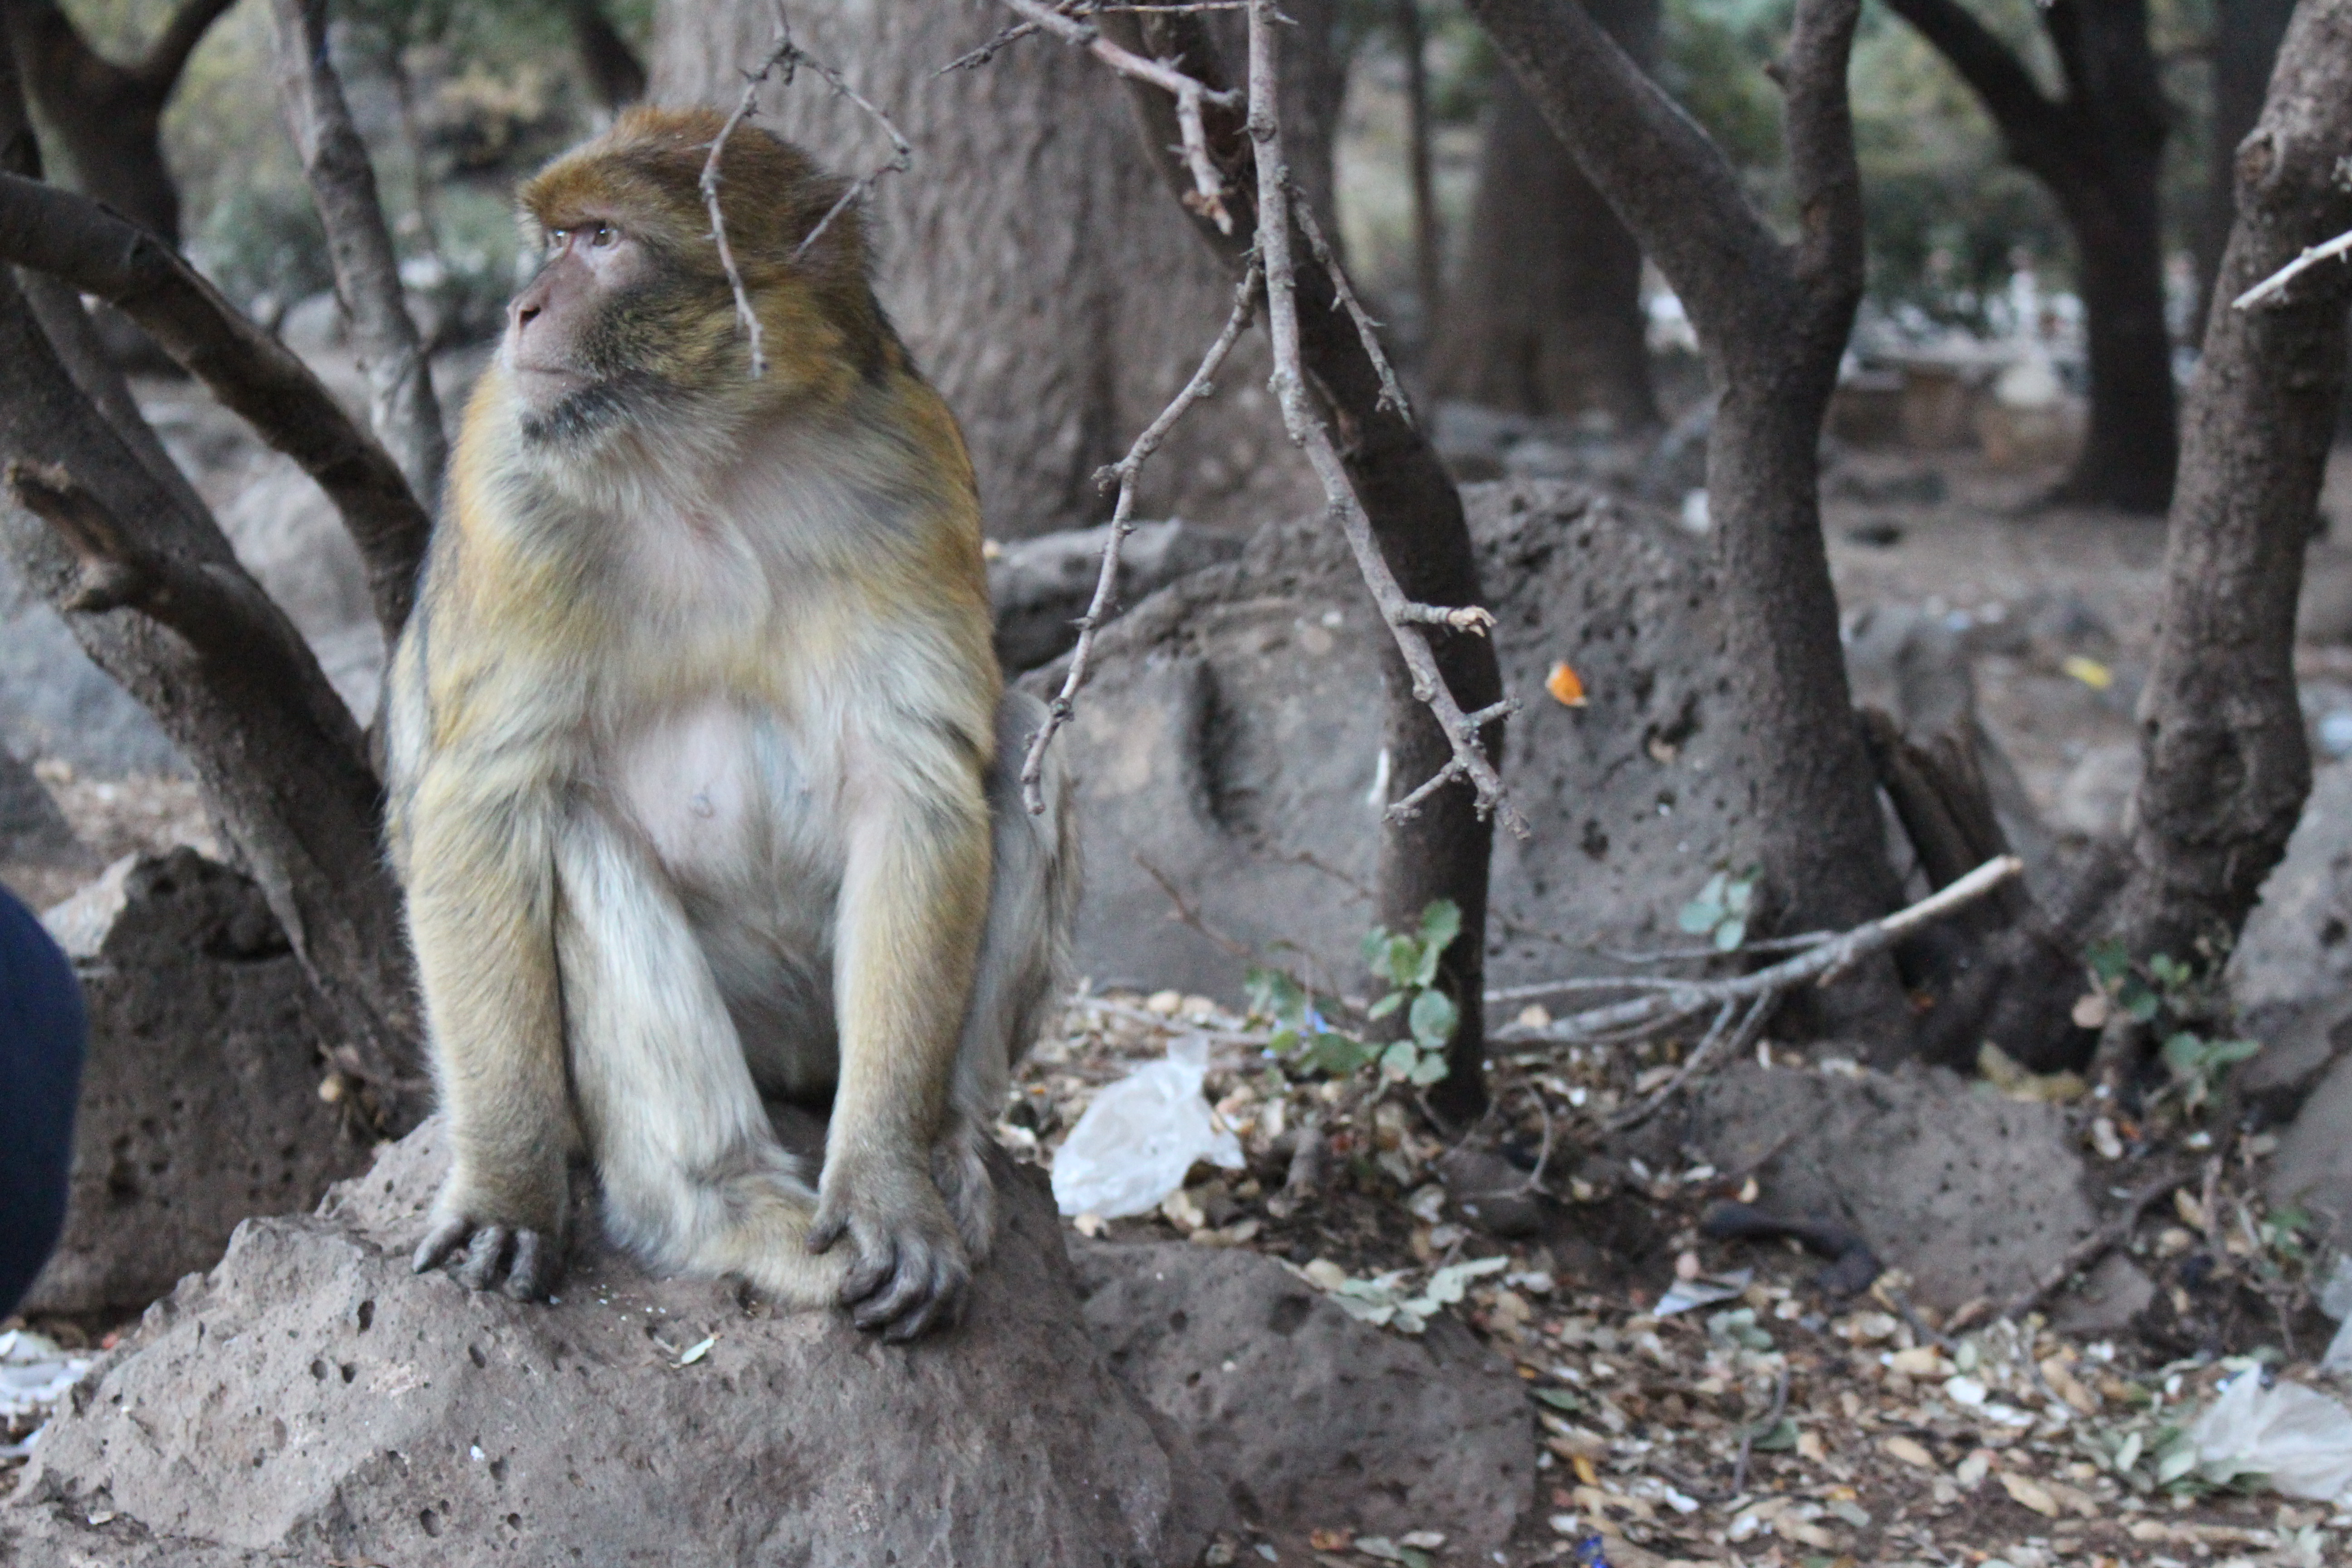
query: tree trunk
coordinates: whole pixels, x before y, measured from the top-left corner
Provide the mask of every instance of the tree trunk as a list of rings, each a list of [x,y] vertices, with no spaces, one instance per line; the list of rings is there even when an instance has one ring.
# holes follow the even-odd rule
[[[1787,135],[1802,232],[1785,245],[1752,207],[1719,151],[1573,0],[1470,0],[1470,6],[1562,142],[1674,286],[1692,316],[1719,400],[1708,451],[1707,490],[1718,570],[1717,605],[1742,736],[1735,775],[1744,787],[1752,843],[1778,921],[1792,929],[1847,928],[1885,913],[1898,902],[1870,759],[1850,700],[1819,510],[1818,437],[1863,285],[1863,211],[1844,77],[1860,0],[1801,0],[1782,72],[1788,87]],[[1883,962],[1842,990],[1823,994],[1826,1028],[1867,1029],[1883,1056],[1908,1047],[1910,1017],[1890,963]]]
[[[600,0],[568,0],[576,47],[591,89],[599,105],[610,114],[645,97],[647,82],[646,68],[627,41],[605,15]]]
[[[2048,185],[2074,235],[2089,341],[2090,430],[2074,470],[2053,499],[2144,512],[2162,511],[2170,495],[2179,452],[2169,335],[2165,326],[2160,188],[2161,155],[2169,117],[2149,38],[2147,0],[2049,0],[2036,8],[2066,85],[2063,100],[2047,97],[2026,65],[1958,0],[1886,0],[1967,80],[2001,132],[2010,158]]]
[[[1423,430],[1403,408],[1385,405],[1380,374],[1348,314],[1338,309],[1334,279],[1295,237],[1300,360],[1328,413],[1350,487],[1363,508],[1383,558],[1407,597],[1424,604],[1466,607],[1483,603],[1476,563],[1458,492]],[[1378,919],[1391,931],[1415,930],[1431,901],[1450,899],[1462,913],[1461,931],[1441,960],[1436,984],[1457,1005],[1460,1021],[1449,1048],[1449,1072],[1429,1097],[1442,1121],[1463,1127],[1485,1110],[1484,962],[1494,821],[1480,814],[1467,780],[1435,792],[1410,818],[1383,821],[1376,872]],[[1453,751],[1391,642],[1384,641],[1385,731],[1391,801],[1402,798],[1451,763]],[[1223,177],[1234,220],[1230,235],[1197,216],[1193,226],[1234,278],[1240,278],[1255,221],[1255,152],[1239,114],[1212,109],[1205,116],[1212,153]],[[1101,26],[1146,57],[1169,59],[1213,88],[1237,81],[1196,16],[1106,15]],[[1438,672],[1465,712],[1475,712],[1501,700],[1501,675],[1491,640],[1484,636],[1443,632],[1430,640]],[[1170,151],[1180,140],[1172,104],[1158,89],[1138,87],[1133,93],[1144,140],[1170,189],[1180,195],[1192,187],[1192,177]],[[1486,755],[1500,764],[1505,728],[1498,720],[1481,731]]]
[[[1418,0],[1394,0],[1395,41],[1406,65],[1408,159],[1412,204],[1415,286],[1418,296],[1418,342],[1424,350],[1432,341],[1442,301],[1442,252],[1433,167],[1433,136],[1424,31]]]
[[[2352,132],[2352,0],[2304,0],[2279,51],[2265,109],[2236,158],[2237,219],[2221,266],[2200,368],[2189,393],[2181,484],[2171,511],[2159,644],[2139,710],[2147,769],[2133,810],[2135,868],[2122,904],[2122,931],[2134,953],[2189,960],[2225,952],[2285,846],[2310,787],[2310,764],[2292,660],[2301,572],[2343,389],[2352,272],[2335,263],[2308,270],[2278,295],[2242,310],[2230,302],[2313,245],[2352,227],[2352,199],[2338,173]]]
[[[1435,345],[1434,381],[1440,394],[1531,415],[1604,414],[1622,431],[1647,431],[1662,422],[1652,384],[1641,295],[1642,250],[1516,81],[1505,75],[1496,84],[1461,274]],[[1644,71],[1654,67],[1658,45],[1657,0],[1595,0],[1586,7]]]
[[[2294,8],[2295,0],[2214,0],[2210,30],[2211,105],[2206,182],[2195,247],[2199,298],[2190,330],[2190,340],[2201,342],[2221,260],[2235,220],[2235,163],[2238,145],[2253,128],[2261,113],[2277,52]]]
[[[236,0],[184,0],[141,62],[126,67],[107,59],[89,46],[56,0],[0,0],[23,76],[38,110],[58,133],[76,186],[177,247],[180,241],[178,194],[163,155],[159,130],[163,110],[190,55],[205,32]]]
[[[992,0],[929,0],[923,4],[794,8],[794,37],[891,115],[917,150],[913,170],[884,178],[869,202],[879,254],[877,290],[924,372],[949,401],[971,444],[990,533],[1013,539],[1102,521],[1110,504],[1094,479],[1182,384],[1231,310],[1231,282],[1192,238],[1136,141],[1133,114],[1118,84],[1094,61],[1045,38],[1024,37],[974,68],[938,72],[1001,33],[1012,15]],[[1263,341],[1244,340],[1219,382],[1227,392],[1194,411],[1146,472],[1139,514],[1251,521],[1314,505],[1312,479],[1283,437],[1265,388]],[[748,70],[769,52],[776,11],[770,0],[661,0],[653,49],[653,98],[733,106]],[[864,115],[808,72],[762,93],[760,120],[837,169],[859,174],[887,160],[889,145]]]

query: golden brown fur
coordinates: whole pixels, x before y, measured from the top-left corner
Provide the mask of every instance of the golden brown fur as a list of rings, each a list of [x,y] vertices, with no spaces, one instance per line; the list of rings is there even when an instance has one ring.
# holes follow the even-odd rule
[[[594,1161],[609,1229],[664,1268],[740,1275],[793,1302],[849,1300],[865,1325],[914,1333],[952,1316],[991,1222],[978,1152],[1012,1058],[1033,1037],[1067,926],[1074,877],[1064,805],[1028,818],[1011,774],[1036,705],[1004,696],[994,660],[973,477],[953,417],[914,370],[871,296],[856,214],[844,211],[800,261],[791,256],[841,188],[795,151],[749,126],[729,138],[721,189],[729,232],[764,329],[768,371],[754,380],[695,184],[720,120],[709,112],[637,110],[529,183],[522,204],[551,247],[468,408],[418,611],[395,653],[390,712],[391,820],[456,1160],[419,1266],[466,1242],[464,1277],[531,1294],[554,1275],[571,1154]],[[833,1118],[815,1194],[774,1141],[760,1097],[832,1095]]]

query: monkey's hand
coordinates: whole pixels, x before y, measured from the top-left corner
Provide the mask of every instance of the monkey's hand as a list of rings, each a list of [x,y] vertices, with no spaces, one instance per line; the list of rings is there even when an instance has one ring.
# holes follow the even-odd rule
[[[429,1229],[412,1259],[413,1271],[424,1274],[455,1254],[458,1259],[453,1271],[459,1281],[476,1291],[499,1286],[515,1300],[542,1300],[561,1278],[563,1252],[562,1205],[500,1201],[486,1188],[451,1175],[436,1204]]]
[[[840,1298],[859,1328],[899,1342],[951,1325],[961,1318],[968,1299],[972,1268],[955,1224],[929,1173],[916,1165],[880,1161],[850,1164],[829,1159],[821,1181],[819,1203],[806,1243],[812,1253],[823,1253],[846,1237],[857,1255],[841,1288]]]

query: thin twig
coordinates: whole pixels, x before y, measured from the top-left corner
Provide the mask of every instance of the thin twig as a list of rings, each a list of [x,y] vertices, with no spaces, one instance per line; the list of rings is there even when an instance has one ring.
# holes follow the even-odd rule
[[[734,300],[736,315],[747,339],[751,379],[764,377],[763,330],[731,247],[719,198],[720,167],[724,149],[736,129],[755,112],[758,92],[781,67],[781,85],[789,86],[799,68],[804,65],[841,95],[875,120],[891,142],[895,152],[889,161],[848,184],[821,219],[795,247],[791,259],[799,261],[843,211],[874,186],[883,175],[912,167],[913,148],[886,112],[849,85],[837,70],[799,47],[790,35],[788,13],[779,0],[774,44],[760,66],[748,75],[740,99],[713,141],[698,184],[712,226],[712,237]]]
[[[1411,406],[1381,343],[1376,322],[1363,308],[1349,279],[1325,239],[1311,205],[1303,196],[1293,181],[1288,185],[1294,215],[1308,242],[1312,254],[1333,280],[1336,308],[1344,308],[1357,329],[1360,340],[1376,373],[1382,390],[1375,406],[1394,410],[1410,426],[1415,423]]]
[[[1512,804],[1473,723],[1448,689],[1420,625],[1442,624],[1481,636],[1492,618],[1479,612],[1416,605],[1403,594],[1381,551],[1328,431],[1308,405],[1302,368],[1290,229],[1292,216],[1276,103],[1277,67],[1272,8],[1266,0],[1253,0],[1249,13],[1248,133],[1257,146],[1258,255],[1265,268],[1274,363],[1272,384],[1290,438],[1305,450],[1323,487],[1329,512],[1339,523],[1410,674],[1413,697],[1428,706],[1451,746],[1452,757],[1439,773],[1388,807],[1391,821],[1410,817],[1430,793],[1458,777],[1473,784],[1480,815],[1494,812],[1520,837],[1529,833],[1524,819]]]
[[[1756,1037],[1778,998],[1770,994],[1753,998],[1737,1027],[1726,1033],[1725,1026],[1738,1003],[1727,999],[1708,1033],[1672,1078],[1643,1102],[1612,1117],[1608,1124],[1611,1131],[1624,1131],[1643,1122],[1714,1059],[1718,1045],[1723,1046],[1723,1059],[1736,1059]]]
[[[2294,260],[2237,297],[2232,302],[2233,309],[2247,310],[2283,291],[2294,278],[2323,261],[2352,252],[2352,231],[2347,231],[2320,244],[2305,247]]]
[[[1914,905],[1862,926],[1778,964],[1744,975],[1712,981],[1685,981],[1627,1002],[1576,1014],[1541,1026],[1510,1026],[1497,1032],[1496,1038],[1581,1042],[1602,1037],[1638,1037],[1719,1006],[1726,1001],[1775,997],[1806,982],[1827,984],[1856,963],[1893,944],[1912,931],[1940,919],[1978,900],[2022,871],[2022,861],[2012,855],[1997,858]]]
[[[2093,1265],[2129,1236],[2147,1209],[2181,1185],[2182,1176],[2177,1173],[2144,1185],[2131,1195],[2122,1211],[2113,1220],[2069,1250],[2063,1259],[2032,1286],[2014,1297],[2002,1310],[2002,1317],[2015,1321],[2038,1308],[2075,1275]]]
[[[1731,1496],[1736,1499],[1743,1493],[1754,1440],[1758,1434],[1756,1426],[1751,1425],[1743,1427],[1731,1488]],[[1761,1426],[1768,1436],[1778,1425],[1784,1410],[1790,1375],[1790,1367],[1784,1359],[1777,1375],[1773,1402]]]
[[[1253,316],[1261,271],[1253,260],[1236,289],[1233,309],[1223,328],[1184,387],[1138,437],[1125,457],[1097,474],[1097,482],[1118,484],[1113,516],[1107,531],[1097,583],[1087,611],[1077,621],[1079,634],[1060,690],[1049,703],[1045,721],[1030,740],[1020,773],[1025,806],[1034,816],[1046,809],[1042,782],[1045,755],[1053,739],[1073,714],[1075,699],[1088,679],[1096,637],[1116,598],[1121,547],[1133,528],[1132,518],[1139,473],[1178,422],[1196,402],[1214,393],[1213,379]]]

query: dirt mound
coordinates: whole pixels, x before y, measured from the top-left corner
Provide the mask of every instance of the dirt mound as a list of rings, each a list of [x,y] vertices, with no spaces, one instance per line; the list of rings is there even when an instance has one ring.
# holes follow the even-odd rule
[[[892,1563],[909,1568],[1004,1562],[1039,1568],[1192,1563],[1207,1535],[1189,1456],[1111,1373],[1090,1340],[1043,1181],[1004,1167],[1006,1226],[961,1331],[907,1349],[877,1345],[837,1314],[764,1315],[709,1281],[656,1281],[613,1252],[583,1241],[556,1305],[525,1305],[467,1290],[446,1274],[411,1275],[406,1258],[446,1158],[433,1121],[333,1192],[317,1216],[249,1221],[209,1277],[188,1280],[74,1391],[0,1521],[0,1559],[47,1563],[252,1564],[286,1559],[465,1564],[670,1563],[688,1542],[697,1561],[729,1563]]]

